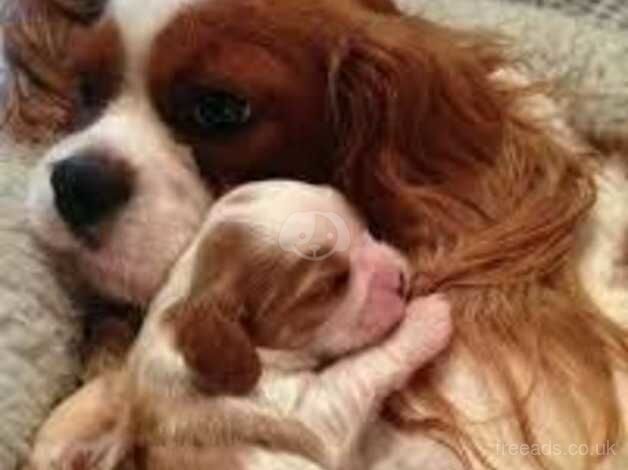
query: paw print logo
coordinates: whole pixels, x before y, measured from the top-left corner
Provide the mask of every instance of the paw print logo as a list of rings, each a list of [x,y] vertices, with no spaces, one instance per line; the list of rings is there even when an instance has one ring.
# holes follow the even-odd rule
[[[331,212],[308,211],[295,213],[289,216],[283,224],[279,236],[279,243],[282,250],[294,253],[306,259],[313,260],[324,260],[336,252],[343,252],[348,250],[351,244],[349,227],[340,216]]]

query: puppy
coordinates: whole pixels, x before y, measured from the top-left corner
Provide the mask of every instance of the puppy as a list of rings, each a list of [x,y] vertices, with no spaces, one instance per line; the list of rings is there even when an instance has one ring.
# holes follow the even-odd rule
[[[348,204],[333,190],[288,182],[248,184],[221,199],[212,210],[195,242],[183,256],[155,301],[125,369],[111,379],[93,384],[44,427],[33,458],[33,468],[44,469],[55,465],[84,468],[116,468],[123,462],[131,468],[167,469],[183,464],[190,469],[211,467],[236,469],[324,468],[328,469],[363,468],[356,451],[366,426],[374,420],[384,399],[407,382],[414,372],[444,349],[452,332],[448,304],[437,296],[405,304],[408,265],[395,249],[373,240]],[[81,409],[81,425],[71,430],[76,417],[73,411]],[[58,445],[64,437],[70,444]]]

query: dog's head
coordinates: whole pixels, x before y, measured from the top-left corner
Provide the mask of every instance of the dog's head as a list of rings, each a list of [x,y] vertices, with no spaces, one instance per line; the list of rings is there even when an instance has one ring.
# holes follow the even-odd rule
[[[490,126],[502,112],[487,82],[488,71],[495,66],[491,54],[468,53],[473,44],[466,37],[422,20],[406,18],[387,0],[170,0],[154,1],[20,0],[13,3],[6,35],[6,48],[12,66],[9,93],[9,122],[16,134],[35,138],[52,125],[65,136],[50,148],[35,174],[29,198],[35,232],[48,246],[77,260],[80,273],[107,295],[144,304],[155,293],[171,265],[197,231],[214,196],[235,184],[274,176],[334,184],[356,203],[372,225],[375,220],[392,237],[400,227],[416,222],[415,195],[405,191],[411,185],[446,182],[472,161],[494,159],[495,128]],[[335,224],[323,213],[311,224]]]
[[[256,346],[293,355],[310,364],[331,360],[379,340],[403,319],[409,272],[404,258],[388,245],[375,241],[345,199],[332,189],[291,182],[273,181],[244,185],[218,201],[195,241],[172,271],[169,281],[155,301],[148,323],[165,322],[167,330],[173,331],[176,344],[205,389],[224,391],[246,391],[256,380],[259,370]],[[305,214],[326,214],[342,227],[344,239],[330,238],[328,230],[312,231],[308,218],[293,216]],[[293,250],[305,233],[317,246],[318,258]]]

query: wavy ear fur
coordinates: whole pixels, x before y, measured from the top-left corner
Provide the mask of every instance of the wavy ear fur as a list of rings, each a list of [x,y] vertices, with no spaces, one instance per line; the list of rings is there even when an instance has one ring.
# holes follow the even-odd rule
[[[576,419],[581,425],[569,430],[577,442],[617,442],[622,433],[619,402],[613,384],[613,368],[628,365],[626,330],[604,318],[582,289],[574,261],[577,254],[579,230],[596,198],[589,156],[564,147],[551,135],[552,127],[528,113],[531,96],[540,89],[497,79],[497,72],[514,68],[493,37],[450,29],[421,19],[382,14],[373,9],[355,11],[344,19],[350,23],[331,62],[330,99],[340,166],[336,181],[375,226],[380,235],[408,252],[418,271],[417,294],[445,291],[452,302],[456,332],[452,349],[457,355],[468,355],[486,376],[497,403],[505,403],[513,419],[512,435],[531,445]],[[464,456],[474,455],[491,468],[490,460],[476,443],[464,409],[458,409],[451,390],[445,390],[428,374],[390,402],[394,418],[411,427],[422,425],[439,438],[443,438]],[[547,430],[546,423],[535,420],[533,399],[540,399],[544,408],[557,410],[556,429]],[[549,456],[530,456],[538,468],[554,468]]]
[[[500,54],[500,45],[482,36],[467,35],[420,19],[393,15],[368,13],[354,35],[348,36],[333,58],[330,76],[332,112],[343,167],[338,176],[342,184],[356,202],[370,201],[366,209],[371,220],[380,220],[387,235],[404,231],[397,224],[427,227],[423,222],[428,210],[435,211],[432,218],[441,225],[455,217],[473,221],[480,215],[472,212],[476,207],[472,192],[465,194],[472,174],[491,164],[499,157],[513,98],[506,89],[501,89],[491,82],[491,74],[506,62]],[[416,206],[417,193],[408,198],[407,187],[438,186],[443,194],[455,193],[456,210],[443,210],[435,200]],[[417,207],[421,208],[423,214],[417,214]],[[416,246],[414,238],[410,244]]]
[[[0,126],[5,127],[19,140],[34,141],[47,141],[68,125],[70,104],[68,97],[70,78],[64,70],[64,59],[70,31],[77,21],[75,15],[69,15],[57,2],[50,0],[8,0],[0,8],[3,27],[3,46],[8,70],[0,95],[0,103],[2,110]]]
[[[252,341],[238,321],[229,319],[227,312],[222,312],[217,303],[197,301],[199,302],[188,302],[176,307],[177,311],[170,317],[174,319],[175,333],[178,345],[189,368],[193,371],[198,385],[204,392],[214,394],[246,394],[255,386],[261,374],[261,363]]]

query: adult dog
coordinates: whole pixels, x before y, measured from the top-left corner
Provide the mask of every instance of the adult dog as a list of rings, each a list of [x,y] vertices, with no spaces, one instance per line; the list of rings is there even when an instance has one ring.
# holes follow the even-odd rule
[[[334,184],[353,201],[378,235],[406,252],[422,271],[416,280],[416,293],[446,292],[453,301],[456,335],[450,357],[390,401],[389,416],[402,427],[423,432],[456,450],[461,460],[479,467],[515,468],[621,466],[620,446],[626,405],[621,402],[628,360],[625,262],[628,215],[622,206],[628,197],[625,166],[619,158],[600,159],[556,120],[551,103],[511,73],[512,67],[493,38],[443,27],[422,19],[403,16],[389,0],[167,0],[147,2],[108,0],[99,13],[92,1],[21,0],[14,3],[6,40],[13,73],[8,122],[16,135],[33,139],[51,130],[68,135],[50,148],[34,181],[30,199],[35,233],[55,252],[79,260],[81,275],[108,297],[145,305],[195,232],[214,196],[241,182],[278,176]]]

